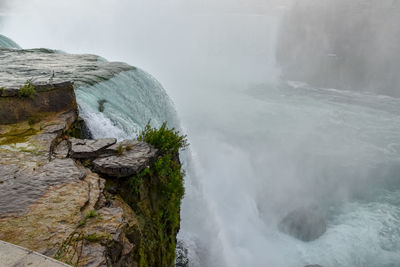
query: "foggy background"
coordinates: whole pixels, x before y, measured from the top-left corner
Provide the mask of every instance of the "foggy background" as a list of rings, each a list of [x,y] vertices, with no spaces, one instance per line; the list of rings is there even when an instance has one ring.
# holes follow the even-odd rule
[[[399,72],[400,68],[400,1],[390,0],[298,0],[290,11],[285,14],[280,30],[277,51],[277,58],[286,79],[305,81],[315,86],[377,93],[395,96],[400,96],[399,84],[400,80]]]

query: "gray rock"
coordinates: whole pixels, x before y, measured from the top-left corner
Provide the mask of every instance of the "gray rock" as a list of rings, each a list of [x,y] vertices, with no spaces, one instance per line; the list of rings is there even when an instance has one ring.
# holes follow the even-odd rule
[[[278,227],[281,232],[288,234],[300,240],[307,242],[311,241],[316,239],[322,235],[326,232],[326,225],[325,220],[321,213],[317,209],[313,208],[300,208],[291,212],[286,216],[282,220],[279,224]]]
[[[63,123],[52,125],[45,127],[43,131],[45,133],[59,133],[63,132],[66,128],[66,124],[64,121]]]
[[[31,168],[27,167],[21,169],[19,166],[10,164],[6,165],[0,164],[0,217],[24,213],[28,208],[44,195],[47,189],[52,186],[70,183],[75,183],[86,176],[86,172],[82,169],[78,167],[72,159],[56,159],[40,167],[35,167]],[[28,165],[28,161],[23,163]]]
[[[62,53],[58,53],[52,50],[44,49],[16,50],[4,48],[0,48],[1,55],[0,58],[0,75],[1,87],[5,88],[3,96],[17,96],[20,88],[29,79],[34,78],[34,83],[38,92],[43,91],[52,90],[53,86],[65,82],[74,81],[77,86],[93,84],[109,79],[121,72],[131,70],[135,68],[124,63],[114,62],[108,62],[100,59],[100,57],[93,55],[77,55]]]
[[[67,141],[68,140],[63,140],[57,145],[53,152],[54,157],[57,158],[67,158],[69,153],[69,145]]]
[[[120,155],[112,155],[112,156],[95,159],[93,162],[94,171],[98,173],[117,178],[123,177],[127,177],[138,173],[151,164],[155,159],[157,155],[157,149],[148,144],[144,142],[134,141],[131,140],[122,142],[108,148],[107,150],[111,152],[113,151],[117,151],[120,144],[124,152]]]
[[[97,139],[93,140],[85,139],[80,139],[72,138],[70,139],[71,145],[70,156],[71,158],[80,159],[85,159],[96,158],[100,156],[105,153],[105,149],[111,146],[116,143],[116,139],[112,138]]]

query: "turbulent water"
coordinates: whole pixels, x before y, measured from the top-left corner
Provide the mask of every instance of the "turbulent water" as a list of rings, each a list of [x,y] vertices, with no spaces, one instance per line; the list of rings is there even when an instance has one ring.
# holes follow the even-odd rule
[[[334,90],[312,88],[295,82],[288,85],[268,86],[260,85],[247,90],[229,91],[229,98],[216,96],[215,102],[209,103],[203,119],[219,126],[210,130],[193,123],[187,127],[198,134],[190,134],[193,146],[202,150],[198,151],[201,175],[209,177],[203,182],[205,199],[213,199],[208,202],[211,215],[207,214],[201,229],[193,221],[200,220],[204,213],[196,211],[190,211],[192,230],[199,233],[197,237],[189,236],[192,240],[200,240],[196,248],[207,255],[199,266],[301,266],[314,263],[329,266],[400,266],[400,232],[398,228],[400,221],[399,177],[400,149],[399,143],[400,101],[394,98],[353,93]],[[294,208],[317,203],[327,215],[328,231],[316,241],[305,243],[279,232],[276,225],[285,214]],[[211,232],[209,236],[203,236],[203,231]],[[222,90],[221,94],[226,96],[228,92]],[[226,116],[229,111],[229,121]]]
[[[265,48],[271,36],[262,35],[266,27],[277,22],[261,16],[226,15],[222,18],[211,16],[196,16],[192,21],[171,16],[173,29],[183,21],[196,29],[200,36],[186,34],[190,40],[185,46],[180,43],[148,42],[158,35],[151,32],[145,42],[161,53],[172,54],[163,66],[178,69],[174,82],[169,84],[180,86],[179,91],[170,90],[178,103],[179,117],[191,144],[191,150],[184,155],[187,172],[185,198],[182,204],[182,226],[179,238],[186,246],[191,267],[234,267],[238,266],[271,267],[301,267],[308,264],[319,264],[325,267],[399,267],[400,260],[400,99],[378,95],[323,88],[314,88],[304,83],[259,77],[264,72],[277,77],[262,59],[271,56],[271,47]],[[82,84],[76,90],[81,113],[96,137],[132,138],[151,119],[155,126],[166,120],[175,126],[180,124],[171,102],[159,83],[144,71],[134,69],[122,72],[107,81]],[[282,217],[295,208],[309,205],[318,206],[327,220],[327,232],[315,241],[304,243],[278,231],[277,225]],[[210,40],[224,40],[200,55],[201,60],[176,60],[183,66],[177,67],[172,63],[180,54],[168,51],[175,46],[184,56],[195,51],[203,51],[193,44],[204,39],[208,45]],[[104,99],[104,111],[100,113],[99,106]],[[128,58],[132,51],[123,50]],[[17,36],[25,36],[22,29]],[[205,30],[198,25],[206,25]],[[249,54],[240,55],[244,51]]]

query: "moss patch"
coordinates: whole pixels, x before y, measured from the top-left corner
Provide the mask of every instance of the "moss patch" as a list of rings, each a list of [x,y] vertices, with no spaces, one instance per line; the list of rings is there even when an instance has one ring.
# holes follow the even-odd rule
[[[7,145],[19,143],[24,143],[28,141],[30,137],[37,134],[39,132],[35,129],[33,128],[30,128],[26,129],[14,129],[8,132],[0,134],[0,145]]]

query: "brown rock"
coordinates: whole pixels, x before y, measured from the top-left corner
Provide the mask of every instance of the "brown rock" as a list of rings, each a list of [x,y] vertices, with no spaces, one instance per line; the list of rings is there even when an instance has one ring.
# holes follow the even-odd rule
[[[22,98],[17,96],[11,97],[0,97],[0,124],[11,124],[23,121],[29,118],[33,118],[42,114],[52,112],[56,113],[61,112],[66,112],[76,110],[77,106],[73,84],[71,81],[58,84],[54,84],[54,88],[50,91],[38,92],[34,98]]]

